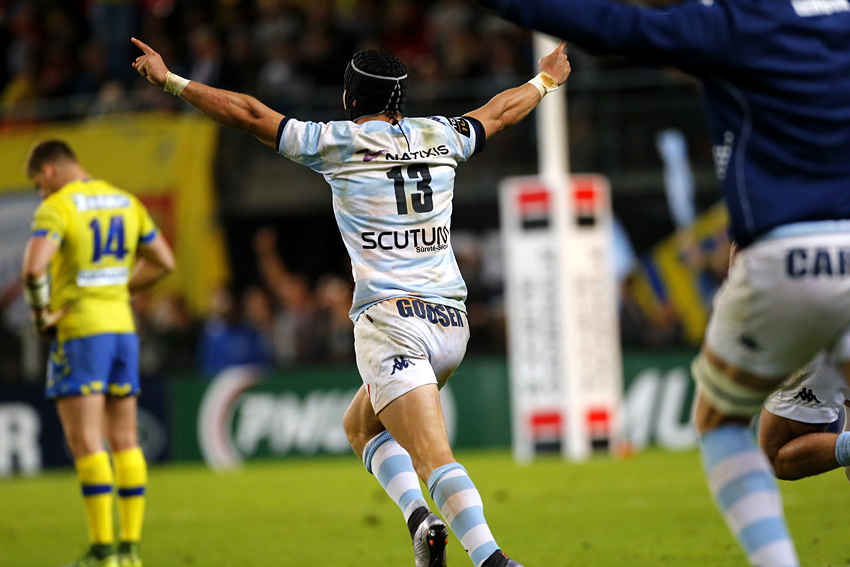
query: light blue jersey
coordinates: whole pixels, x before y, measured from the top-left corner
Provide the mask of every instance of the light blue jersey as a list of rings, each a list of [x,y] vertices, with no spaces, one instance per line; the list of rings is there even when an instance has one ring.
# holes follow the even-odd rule
[[[335,217],[351,260],[355,287],[351,317],[355,322],[360,313],[373,304],[393,297],[414,296],[424,301],[451,306],[465,311],[466,287],[459,270],[450,244],[452,201],[456,166],[483,149],[485,138],[483,127],[475,118],[405,118],[395,125],[379,120],[358,124],[348,121],[324,123],[302,122],[287,117],[282,121],[278,134],[278,152],[323,175],[332,188]]]

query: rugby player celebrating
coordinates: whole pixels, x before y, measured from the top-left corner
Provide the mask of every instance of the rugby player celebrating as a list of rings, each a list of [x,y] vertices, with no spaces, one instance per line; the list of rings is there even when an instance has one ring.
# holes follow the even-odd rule
[[[547,94],[565,82],[571,70],[562,44],[539,62],[540,73],[525,85],[502,92],[482,107],[458,118],[404,118],[408,73],[401,61],[377,49],[355,53],[344,74],[344,104],[348,120],[325,123],[302,122],[279,114],[250,96],[217,89],[169,73],[160,55],[135,37],[132,42],[144,52],[132,66],[152,83],[176,95],[219,124],[251,134],[290,159],[322,174],[331,186],[336,219],[352,263],[355,286],[352,310],[357,363],[364,383],[344,416],[344,427],[354,450],[403,512],[413,539],[416,567],[444,566],[449,524],[477,567],[520,566],[501,552],[485,520],[481,498],[463,466],[455,461],[448,441],[438,392],[462,361],[469,335],[464,303],[467,292],[450,244],[453,188],[456,166],[484,148],[486,138],[521,121]],[[444,520],[429,512],[418,480],[425,482]]]

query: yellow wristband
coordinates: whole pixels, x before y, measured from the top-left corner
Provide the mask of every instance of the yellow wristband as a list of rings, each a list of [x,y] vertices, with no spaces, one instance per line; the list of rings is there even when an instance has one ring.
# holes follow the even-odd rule
[[[528,82],[536,87],[540,93],[542,99],[545,95],[558,89],[559,85],[552,76],[545,72],[541,72]]]
[[[179,97],[190,81],[171,72],[167,72],[166,79],[164,85],[164,90]]]

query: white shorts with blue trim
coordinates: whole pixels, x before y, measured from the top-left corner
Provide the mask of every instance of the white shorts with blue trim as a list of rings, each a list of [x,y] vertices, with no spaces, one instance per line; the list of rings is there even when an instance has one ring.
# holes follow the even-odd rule
[[[358,368],[376,415],[394,400],[423,385],[435,384],[441,389],[463,360],[469,336],[469,329],[465,313],[453,307],[426,302],[413,298],[394,298],[372,305],[358,317],[354,327],[356,359]]]
[[[706,346],[725,362],[763,378],[783,380],[809,363],[821,351],[831,352],[836,356],[843,356],[839,348],[840,340],[850,328],[850,232],[835,232],[762,239],[740,251],[733,260],[729,275],[715,298],[713,313],[706,332]]]

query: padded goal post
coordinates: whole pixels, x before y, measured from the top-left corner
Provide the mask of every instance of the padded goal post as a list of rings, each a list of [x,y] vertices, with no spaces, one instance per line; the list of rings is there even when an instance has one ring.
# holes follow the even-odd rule
[[[566,459],[586,459],[594,450],[613,450],[618,443],[622,389],[622,367],[619,337],[616,279],[614,274],[612,217],[609,184],[604,177],[596,175],[569,176],[567,137],[566,96],[564,87],[548,95],[537,108],[539,177],[505,178],[500,187],[501,228],[504,246],[513,444],[515,459],[527,462],[540,452],[560,452]],[[558,41],[537,33],[534,40],[537,58],[552,52]]]

